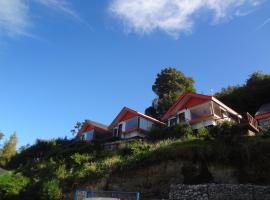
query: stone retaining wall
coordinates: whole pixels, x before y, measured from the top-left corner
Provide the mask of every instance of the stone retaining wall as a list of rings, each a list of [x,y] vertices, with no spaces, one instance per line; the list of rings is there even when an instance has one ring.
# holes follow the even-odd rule
[[[170,200],[270,200],[270,186],[265,186],[243,185],[239,185],[217,184],[208,184],[206,185],[177,185],[171,186],[169,197]]]

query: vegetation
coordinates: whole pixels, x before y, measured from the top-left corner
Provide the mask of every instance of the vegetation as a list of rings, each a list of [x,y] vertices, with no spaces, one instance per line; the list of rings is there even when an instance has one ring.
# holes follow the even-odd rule
[[[145,113],[156,118],[160,118],[169,108],[176,100],[180,95],[186,92],[194,92],[196,91],[194,87],[194,80],[190,77],[185,76],[183,73],[174,68],[164,68],[160,73],[158,73],[154,84],[152,87],[153,92],[157,95],[157,98],[153,101],[152,106],[146,109]]]
[[[35,145],[29,147],[24,149],[10,160],[6,167],[14,172],[0,176],[0,195],[4,199],[14,199],[18,198],[37,199],[45,199],[58,200],[65,194],[73,191],[79,185],[92,184],[102,178],[109,177],[113,174],[121,174],[129,171],[147,167],[155,164],[172,160],[196,162],[209,163],[217,163],[221,165],[232,166],[239,170],[238,175],[241,183],[270,184],[270,164],[269,160],[270,152],[270,138],[266,137],[245,137],[241,135],[241,129],[237,124],[225,123],[216,127],[199,129],[194,136],[189,125],[176,126],[169,129],[164,130],[157,128],[153,129],[149,136],[149,141],[138,141],[128,145],[124,148],[114,152],[103,150],[99,144],[93,144],[81,141],[62,139],[47,141],[38,140]],[[210,176],[206,179],[201,178],[191,179],[186,175],[185,183],[202,183],[205,181],[211,181]],[[186,165],[187,169],[184,173],[190,174],[191,168]]]
[[[1,199],[5,199],[10,200],[20,199],[21,194],[23,193],[29,182],[30,181],[19,173],[16,173],[8,172],[1,175],[0,176],[0,193]]]
[[[265,74],[257,72],[252,74],[251,74],[249,78],[247,79],[246,83],[240,86],[230,86],[224,89],[220,92],[215,95],[217,98],[230,107],[231,107],[239,112],[248,112],[252,114],[255,114],[256,112],[262,104],[269,103],[270,101],[270,74]]]
[[[16,149],[17,139],[16,133],[15,133],[10,136],[9,140],[7,140],[4,144],[2,148],[0,148],[0,167],[5,165],[16,153]],[[0,141],[4,136],[4,134],[2,133],[0,133]]]
[[[11,200],[21,199],[36,200],[41,199],[58,200],[82,185],[90,186],[95,185],[100,180],[105,180],[105,184],[99,189],[106,189],[108,181],[111,177],[118,174],[122,175],[131,171],[133,173],[140,169],[145,169],[156,164],[171,162],[181,163],[182,175],[186,184],[193,184],[213,182],[213,177],[209,170],[209,166],[214,165],[227,166],[236,170],[235,174],[239,183],[270,184],[270,130],[265,130],[257,137],[243,137],[243,128],[234,123],[224,123],[217,126],[208,128],[201,128],[194,132],[188,124],[168,128],[154,127],[149,134],[147,140],[134,142],[121,149],[114,151],[107,151],[102,148],[103,144],[64,139],[56,139],[48,141],[38,140],[34,145],[23,147],[16,153],[17,136],[13,134],[0,148],[0,166],[11,171],[0,170],[0,197],[4,200]],[[248,111],[253,114],[260,105],[270,101],[270,75],[254,73],[243,86],[230,87],[215,95],[225,103],[239,111]],[[157,101],[145,112],[159,118],[169,106],[174,102],[176,98],[184,92],[194,92],[194,80],[173,68],[163,69],[158,75],[152,90],[157,94]],[[83,124],[77,123],[71,133],[76,134]],[[198,173],[193,165],[196,161],[202,166]],[[171,177],[165,177],[167,186]],[[5,136],[0,132],[0,141]],[[145,188],[150,186],[146,184]]]

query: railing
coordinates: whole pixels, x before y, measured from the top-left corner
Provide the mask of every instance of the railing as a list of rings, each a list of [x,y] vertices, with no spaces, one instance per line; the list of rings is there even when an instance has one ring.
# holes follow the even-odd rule
[[[140,193],[136,192],[127,192],[109,191],[101,191],[85,189],[78,189],[77,191],[76,189],[74,200],[78,200],[93,199],[100,197],[101,198],[107,199],[124,200],[139,200],[140,198]]]
[[[252,117],[249,113],[246,113],[242,114],[242,116],[241,123],[243,124],[247,124],[251,126],[257,130],[258,130],[258,123],[256,119]]]

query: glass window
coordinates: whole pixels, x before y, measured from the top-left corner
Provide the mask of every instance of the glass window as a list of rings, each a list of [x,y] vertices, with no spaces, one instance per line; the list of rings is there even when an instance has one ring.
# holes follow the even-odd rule
[[[202,118],[200,117],[206,116],[211,114],[211,104],[209,103],[205,104],[204,104],[198,107],[190,109],[191,114],[191,118],[192,120],[195,119]]]
[[[118,129],[118,134],[121,134],[122,132],[123,125],[121,124],[119,124]]]
[[[217,103],[213,103],[214,113],[216,115],[220,117],[223,117],[223,115],[222,111],[220,107]]]
[[[179,122],[182,123],[186,121],[185,117],[185,113],[183,113],[185,112],[181,113],[178,115],[179,119]]]
[[[152,126],[153,126],[153,122],[150,121],[143,118],[140,118],[140,128],[146,130],[151,130]]]
[[[170,119],[170,126],[175,126],[177,123],[177,118],[172,118],[174,119]]]
[[[134,117],[129,119],[127,121],[126,119],[126,124],[125,131],[128,131],[135,128],[138,128],[138,117]]]
[[[91,141],[93,139],[94,135],[94,130],[90,131],[84,133],[84,138],[83,136],[84,140],[89,141]]]
[[[118,136],[118,128],[114,128],[113,131],[113,136],[116,137]]]

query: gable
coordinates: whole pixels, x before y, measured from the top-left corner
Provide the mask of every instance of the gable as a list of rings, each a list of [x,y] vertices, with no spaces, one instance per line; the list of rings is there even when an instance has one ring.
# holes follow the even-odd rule
[[[119,122],[121,122],[131,118],[135,116],[137,116],[137,114],[129,111],[125,111],[127,112],[123,115],[124,116],[120,118]]]
[[[164,115],[162,118],[162,120],[166,120],[167,119],[171,116],[178,112],[178,111],[186,108],[190,108],[195,106],[198,105],[202,104],[206,102],[211,101],[212,97],[210,96],[198,94],[190,93],[186,93],[179,97],[177,100]]]
[[[178,109],[180,110],[185,108],[189,108],[205,103],[210,101],[208,99],[204,99],[192,97],[192,98],[187,101],[187,103],[186,103],[182,106]]]

